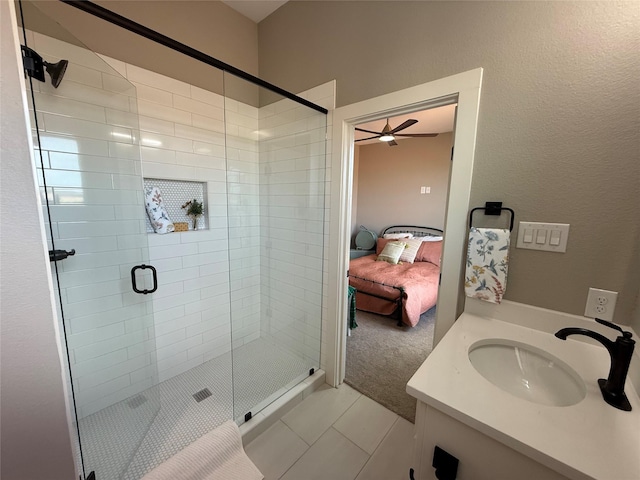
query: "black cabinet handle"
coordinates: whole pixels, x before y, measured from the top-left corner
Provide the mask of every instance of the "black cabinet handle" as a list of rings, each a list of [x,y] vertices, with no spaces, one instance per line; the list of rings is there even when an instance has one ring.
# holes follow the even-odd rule
[[[132,287],[134,292],[140,294],[144,294],[144,295],[155,292],[158,286],[157,277],[157,271],[153,266],[149,265],[142,264],[140,265],[134,266],[131,270]],[[147,269],[151,269],[152,273],[153,283],[153,288],[150,290],[145,289],[141,290],[137,288],[136,278],[135,274],[136,270],[144,270]]]
[[[75,249],[68,251],[56,249],[57,250],[49,250],[49,257],[50,261],[57,261],[65,259],[69,256],[73,256],[76,252]]]

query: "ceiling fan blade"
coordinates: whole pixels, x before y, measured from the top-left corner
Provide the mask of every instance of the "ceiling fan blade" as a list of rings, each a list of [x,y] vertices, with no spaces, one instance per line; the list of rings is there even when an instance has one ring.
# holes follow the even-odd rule
[[[390,146],[394,146],[398,145],[396,141],[395,143],[395,140],[392,140],[386,143]]]
[[[415,134],[395,134],[395,136],[404,137],[435,137],[439,134],[437,133],[417,133]]]
[[[369,130],[363,129],[356,127],[355,126],[355,130],[368,133],[374,134],[379,136],[382,134],[379,132],[377,132]]]
[[[409,119],[404,122],[390,131],[391,134],[395,134],[395,132],[397,132],[407,128],[413,125],[419,121],[414,119]]]
[[[377,139],[381,137],[379,135],[377,136],[371,137],[359,139],[354,140],[354,142],[364,141],[373,139]]]

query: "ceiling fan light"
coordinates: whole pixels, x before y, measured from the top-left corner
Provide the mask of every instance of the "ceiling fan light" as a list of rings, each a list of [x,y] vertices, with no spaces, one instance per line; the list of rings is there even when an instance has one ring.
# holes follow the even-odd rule
[[[389,134],[385,134],[380,137],[379,138],[380,141],[387,142],[395,140],[394,136]]]

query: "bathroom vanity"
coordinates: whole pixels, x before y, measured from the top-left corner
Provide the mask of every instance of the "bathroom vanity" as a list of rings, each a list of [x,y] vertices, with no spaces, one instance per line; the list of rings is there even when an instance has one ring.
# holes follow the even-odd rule
[[[416,441],[413,465],[415,480],[436,480],[435,470],[432,466],[435,445],[458,458],[457,480],[499,480],[504,479],[533,480],[631,480],[640,479],[640,401],[631,381],[627,380],[625,392],[634,410],[627,412],[614,408],[603,401],[597,379],[607,377],[611,358],[605,348],[588,339],[559,340],[553,334],[562,327],[580,327],[598,331],[613,340],[617,333],[586,318],[509,302],[496,306],[485,306],[474,300],[407,384],[407,392],[418,400],[416,416]],[[522,347],[515,357],[518,362],[529,363],[533,360],[533,368],[545,385],[529,384],[509,367],[507,357],[493,356],[492,347],[499,353],[502,348]],[[474,359],[474,351],[487,346],[488,355]]]

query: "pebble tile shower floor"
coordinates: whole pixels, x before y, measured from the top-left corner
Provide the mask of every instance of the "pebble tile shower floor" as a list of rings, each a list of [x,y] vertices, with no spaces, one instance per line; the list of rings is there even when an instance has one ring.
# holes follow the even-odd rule
[[[137,395],[80,420],[80,431],[87,474],[94,469],[98,478],[110,479],[136,480],[201,436],[231,418],[244,418],[244,414],[252,409],[254,413],[308,376],[309,361],[286,351],[265,339],[261,338],[234,350],[233,357],[228,353],[165,381]],[[206,388],[212,394],[198,402],[194,395]]]

